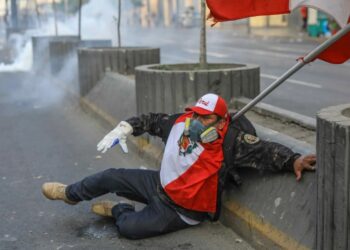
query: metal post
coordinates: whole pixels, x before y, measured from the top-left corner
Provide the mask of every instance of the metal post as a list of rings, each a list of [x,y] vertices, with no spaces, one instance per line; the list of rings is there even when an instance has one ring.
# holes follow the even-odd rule
[[[39,27],[41,27],[41,22],[39,9],[38,5],[37,0],[34,1],[35,5],[35,9],[38,21]]]
[[[6,27],[7,29],[9,25],[8,21],[7,17],[8,19],[8,0],[4,0],[5,2],[5,13],[3,19],[4,17],[4,21],[6,25]]]
[[[206,45],[206,4],[205,0],[201,0],[201,22],[200,41],[200,59],[199,57],[200,68],[204,69],[207,68],[207,64]]]
[[[18,20],[17,5],[17,1],[15,0],[11,0],[11,27],[14,28],[18,28]]]
[[[163,0],[158,0],[158,18],[157,25],[160,25],[162,28],[164,25],[164,9]]]
[[[118,47],[121,47],[121,34],[120,30],[121,20],[121,0],[118,0],[118,18],[117,22],[118,38]]]
[[[56,5],[55,0],[53,0],[52,3],[54,14],[54,19],[55,33],[56,37],[58,34],[57,19],[56,10]]]
[[[268,87],[257,96],[250,102],[246,105],[238,112],[236,114],[233,118],[234,120],[238,118],[249,110],[280,85],[287,79],[309,62],[313,61],[317,56],[350,31],[350,24],[347,25],[339,31],[333,36],[321,44],[313,50],[307,55],[305,56],[303,60],[299,60],[297,64],[296,64],[275,81]]]
[[[81,14],[82,10],[82,0],[79,0],[79,7],[78,22],[78,35],[80,41],[81,39],[81,18],[82,12]]]
[[[150,4],[150,0],[146,0],[147,17],[146,19],[147,27],[151,27],[151,19],[152,17]]]
[[[67,0],[64,0],[64,6],[65,20],[68,18],[68,4]]]
[[[249,35],[250,37],[251,33],[250,18],[248,18],[246,19],[247,23],[247,35]]]

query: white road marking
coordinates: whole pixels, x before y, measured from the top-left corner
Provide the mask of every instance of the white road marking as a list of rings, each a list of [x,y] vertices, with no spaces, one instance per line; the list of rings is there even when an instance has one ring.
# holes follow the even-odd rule
[[[229,56],[225,54],[218,53],[212,52],[207,52],[207,55],[210,56],[216,57],[219,58],[228,58]]]
[[[293,59],[297,59],[300,55],[298,56],[290,54],[284,53],[273,52],[267,51],[257,50],[251,49],[237,48],[232,49],[236,51],[241,51],[247,53],[255,54],[263,56],[271,56],[283,58]]]
[[[219,53],[213,52],[208,52],[207,50],[207,55],[210,56],[220,58],[227,58],[230,57],[226,54]],[[184,49],[184,51],[192,54],[195,54],[199,55],[199,50],[193,49]]]
[[[287,47],[289,46],[283,47],[269,46],[268,49],[273,50],[280,52],[289,52],[299,54],[305,54],[309,51],[306,49],[302,49],[292,48]],[[308,50],[311,51],[312,49]]]
[[[287,79],[286,81],[291,83],[300,85],[314,88],[320,88],[318,89],[322,88],[322,85],[317,84],[313,83],[306,82],[292,79]],[[267,74],[260,74],[261,77],[264,78],[275,80],[278,79],[278,76],[271,75]]]
[[[240,51],[241,52],[254,54],[264,56],[271,56],[283,58],[294,59],[292,58],[297,59],[299,56],[283,53],[283,54],[276,52],[272,52],[259,50],[240,48],[224,48],[227,50],[232,52],[236,52]],[[207,55],[215,57],[219,57],[217,56],[220,55],[220,58],[227,58],[230,56],[226,54],[222,54],[211,52],[207,52]],[[199,51],[194,49],[184,49],[184,51],[193,54],[199,54]]]

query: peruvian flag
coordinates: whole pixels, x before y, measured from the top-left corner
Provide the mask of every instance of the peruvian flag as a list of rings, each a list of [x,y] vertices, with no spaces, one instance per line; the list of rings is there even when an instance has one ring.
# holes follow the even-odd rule
[[[350,22],[350,0],[206,0],[210,12],[210,16],[217,22],[228,21],[255,16],[265,15],[284,14],[290,13],[294,9],[303,6],[315,8],[320,10],[332,16],[338,23],[342,27],[346,26],[347,23]],[[350,34],[348,33],[319,55],[317,58],[332,63],[343,63],[349,59],[350,59]]]

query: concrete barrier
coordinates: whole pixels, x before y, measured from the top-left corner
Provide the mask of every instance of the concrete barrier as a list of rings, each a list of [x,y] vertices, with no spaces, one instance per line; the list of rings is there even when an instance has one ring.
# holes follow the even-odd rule
[[[83,96],[89,92],[103,76],[106,71],[110,71],[117,72],[121,74],[129,75],[135,72],[135,67],[141,65],[159,63],[160,61],[160,49],[156,48],[136,47],[122,47],[120,48],[83,48],[78,50],[79,77],[80,93]]]
[[[49,46],[50,42],[57,41],[62,41],[60,42],[69,41],[79,41],[79,37],[77,36],[34,36],[32,37],[33,59],[33,71],[36,72],[40,71],[40,73],[48,73],[50,69],[50,53]]]
[[[220,95],[229,102],[232,97],[243,96],[251,98],[255,97],[260,91],[260,75],[259,67],[255,65],[227,64],[210,64],[208,70],[192,69],[196,66],[192,64],[176,64],[174,65],[150,65],[140,66],[136,68],[136,94],[137,110],[138,114],[152,112],[177,113],[175,112],[183,111],[186,105],[194,102],[204,94],[209,92],[216,93]]]
[[[8,40],[11,35],[14,34],[19,34],[21,35],[25,33],[28,29],[29,28],[20,28],[16,27],[18,28],[12,27],[6,27],[6,40]]]
[[[346,104],[322,109],[317,116],[317,159],[318,163],[317,186],[317,250],[340,249],[349,249],[350,245],[350,194],[349,190],[350,172],[350,104]]]
[[[64,41],[49,41],[49,51],[51,71],[54,75],[58,73],[64,68],[64,64],[72,57],[78,57],[77,56],[77,52],[78,48],[101,47],[112,47],[112,40],[66,40]],[[77,59],[75,58],[76,63]]]
[[[316,174],[308,172],[304,173],[302,181],[296,182],[294,173],[289,172],[281,173],[261,172],[251,169],[241,169],[239,172],[243,181],[242,187],[238,188],[233,185],[229,186],[225,192],[223,198],[223,209],[221,219],[222,223],[232,228],[254,246],[258,249],[315,249],[316,241]],[[268,141],[273,141],[287,146],[296,152],[303,154],[315,153],[315,150],[313,146],[267,128],[254,124],[257,130],[258,137]]]

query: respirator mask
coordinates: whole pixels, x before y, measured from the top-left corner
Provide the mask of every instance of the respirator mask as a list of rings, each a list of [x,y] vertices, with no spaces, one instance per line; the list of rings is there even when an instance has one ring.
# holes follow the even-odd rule
[[[217,121],[207,126],[204,126],[199,120],[190,118],[186,118],[185,123],[184,135],[190,138],[191,141],[196,142],[208,143],[216,140],[219,136],[217,131],[215,127],[214,126],[217,122]]]

